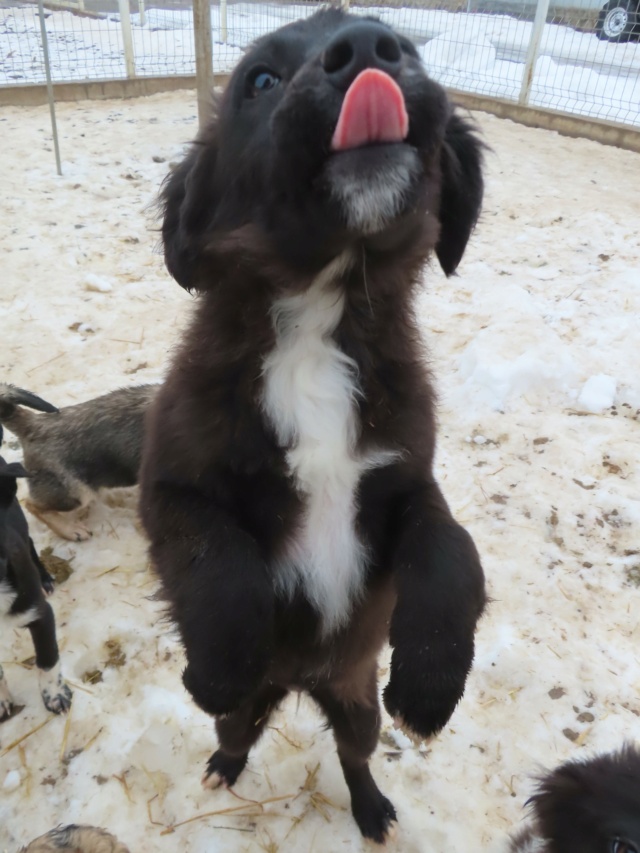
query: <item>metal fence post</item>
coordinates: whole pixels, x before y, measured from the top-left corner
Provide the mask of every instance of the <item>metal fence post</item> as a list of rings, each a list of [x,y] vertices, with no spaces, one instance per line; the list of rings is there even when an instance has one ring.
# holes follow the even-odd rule
[[[119,8],[123,40],[126,74],[129,78],[135,77],[135,62],[129,4],[129,0],[119,0]]]
[[[61,162],[55,110],[53,88],[48,47],[48,42],[45,24],[43,0],[38,0],[38,7],[40,23],[45,70],[47,85],[47,91],[50,113],[57,172],[60,177],[62,175]]]
[[[138,0],[139,22],[141,26],[145,26],[145,0]]]
[[[542,36],[548,13],[550,0],[538,0],[532,31],[531,38],[529,43],[519,98],[519,104],[524,105],[528,104],[531,89]]]
[[[193,0],[193,15],[196,67],[197,98],[199,126],[202,130],[210,117],[211,105],[211,97],[214,83],[213,66],[210,0]]]

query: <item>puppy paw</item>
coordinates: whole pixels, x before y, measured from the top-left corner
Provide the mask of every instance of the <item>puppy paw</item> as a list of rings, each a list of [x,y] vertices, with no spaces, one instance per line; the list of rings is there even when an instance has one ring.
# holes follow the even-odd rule
[[[364,802],[356,802],[352,800],[352,813],[363,837],[377,845],[383,845],[395,837],[397,830],[397,817],[393,804],[377,789],[375,795],[368,797]]]
[[[14,707],[11,695],[1,666],[0,667],[0,722],[2,722],[10,717],[13,713]]]
[[[88,528],[81,524],[77,523],[69,527],[69,535],[67,536],[70,540],[78,542],[89,540],[93,535],[92,531]]]
[[[394,729],[400,731],[412,741],[413,745],[417,747],[429,744],[435,740],[437,736],[435,734],[425,737],[416,732],[406,723],[402,717],[396,716],[393,721]]]
[[[72,700],[72,692],[70,688],[63,679],[59,664],[58,664],[48,671],[40,670],[39,674],[41,694],[45,707],[51,712],[55,714],[65,713],[69,710]]]
[[[399,727],[413,740],[428,741],[440,732],[452,715],[463,694],[473,655],[471,645],[471,652],[453,660],[445,655],[426,655],[410,648],[395,648],[392,658],[391,678],[383,693],[384,704],[391,717],[398,722]]]
[[[54,593],[55,586],[55,582],[53,577],[47,573],[46,575],[41,578],[41,584],[43,589],[48,596]]]
[[[232,788],[247,762],[247,755],[236,757],[228,755],[221,750],[217,750],[208,761],[206,769],[202,779],[202,786],[208,789],[214,790],[220,787]]]
[[[11,698],[2,698],[0,695],[0,722],[3,722],[11,717],[14,709],[14,706]]]

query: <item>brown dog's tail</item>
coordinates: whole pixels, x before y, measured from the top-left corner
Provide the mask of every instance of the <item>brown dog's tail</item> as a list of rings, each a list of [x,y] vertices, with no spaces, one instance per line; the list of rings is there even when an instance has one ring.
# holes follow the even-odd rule
[[[25,417],[29,414],[19,407],[24,406],[45,413],[57,413],[58,409],[52,405],[29,391],[4,383],[0,383],[0,425],[4,425],[19,437],[23,431],[28,421]]]

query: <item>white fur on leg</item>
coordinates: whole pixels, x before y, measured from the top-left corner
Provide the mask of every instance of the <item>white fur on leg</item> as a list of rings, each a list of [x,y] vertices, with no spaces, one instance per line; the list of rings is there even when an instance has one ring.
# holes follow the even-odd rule
[[[71,705],[72,697],[72,691],[63,679],[60,663],[60,661],[49,670],[39,670],[39,681],[42,698],[46,708],[53,713],[58,714],[68,711]]]
[[[12,627],[25,627],[34,621],[38,618],[38,611],[37,607],[33,607],[29,608],[25,611],[14,613],[10,612],[13,605],[18,596],[17,592],[7,580],[0,581],[0,615],[8,619]]]
[[[328,265],[305,292],[279,299],[272,307],[272,318],[276,335],[276,346],[264,361],[264,408],[281,445],[287,449],[287,462],[296,486],[306,499],[303,523],[288,543],[277,564],[278,582],[285,594],[292,595],[299,583],[311,603],[321,615],[323,632],[328,633],[344,625],[363,588],[366,560],[366,546],[357,535],[355,524],[357,512],[356,491],[362,473],[371,467],[387,464],[398,454],[377,452],[364,458],[355,451],[360,429],[357,416],[356,400],[360,393],[355,362],[341,351],[332,337],[343,317],[345,297],[340,278],[352,263],[352,257],[346,252]]]

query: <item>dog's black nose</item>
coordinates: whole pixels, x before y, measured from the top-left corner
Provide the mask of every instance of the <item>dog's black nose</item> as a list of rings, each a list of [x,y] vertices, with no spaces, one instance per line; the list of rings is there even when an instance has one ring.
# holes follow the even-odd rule
[[[402,52],[398,39],[391,31],[382,25],[372,21],[361,21],[353,24],[339,32],[328,44],[322,56],[322,65],[331,83],[341,90],[346,90],[360,72],[367,68],[374,68],[384,71],[392,77],[397,77],[401,68]]]

